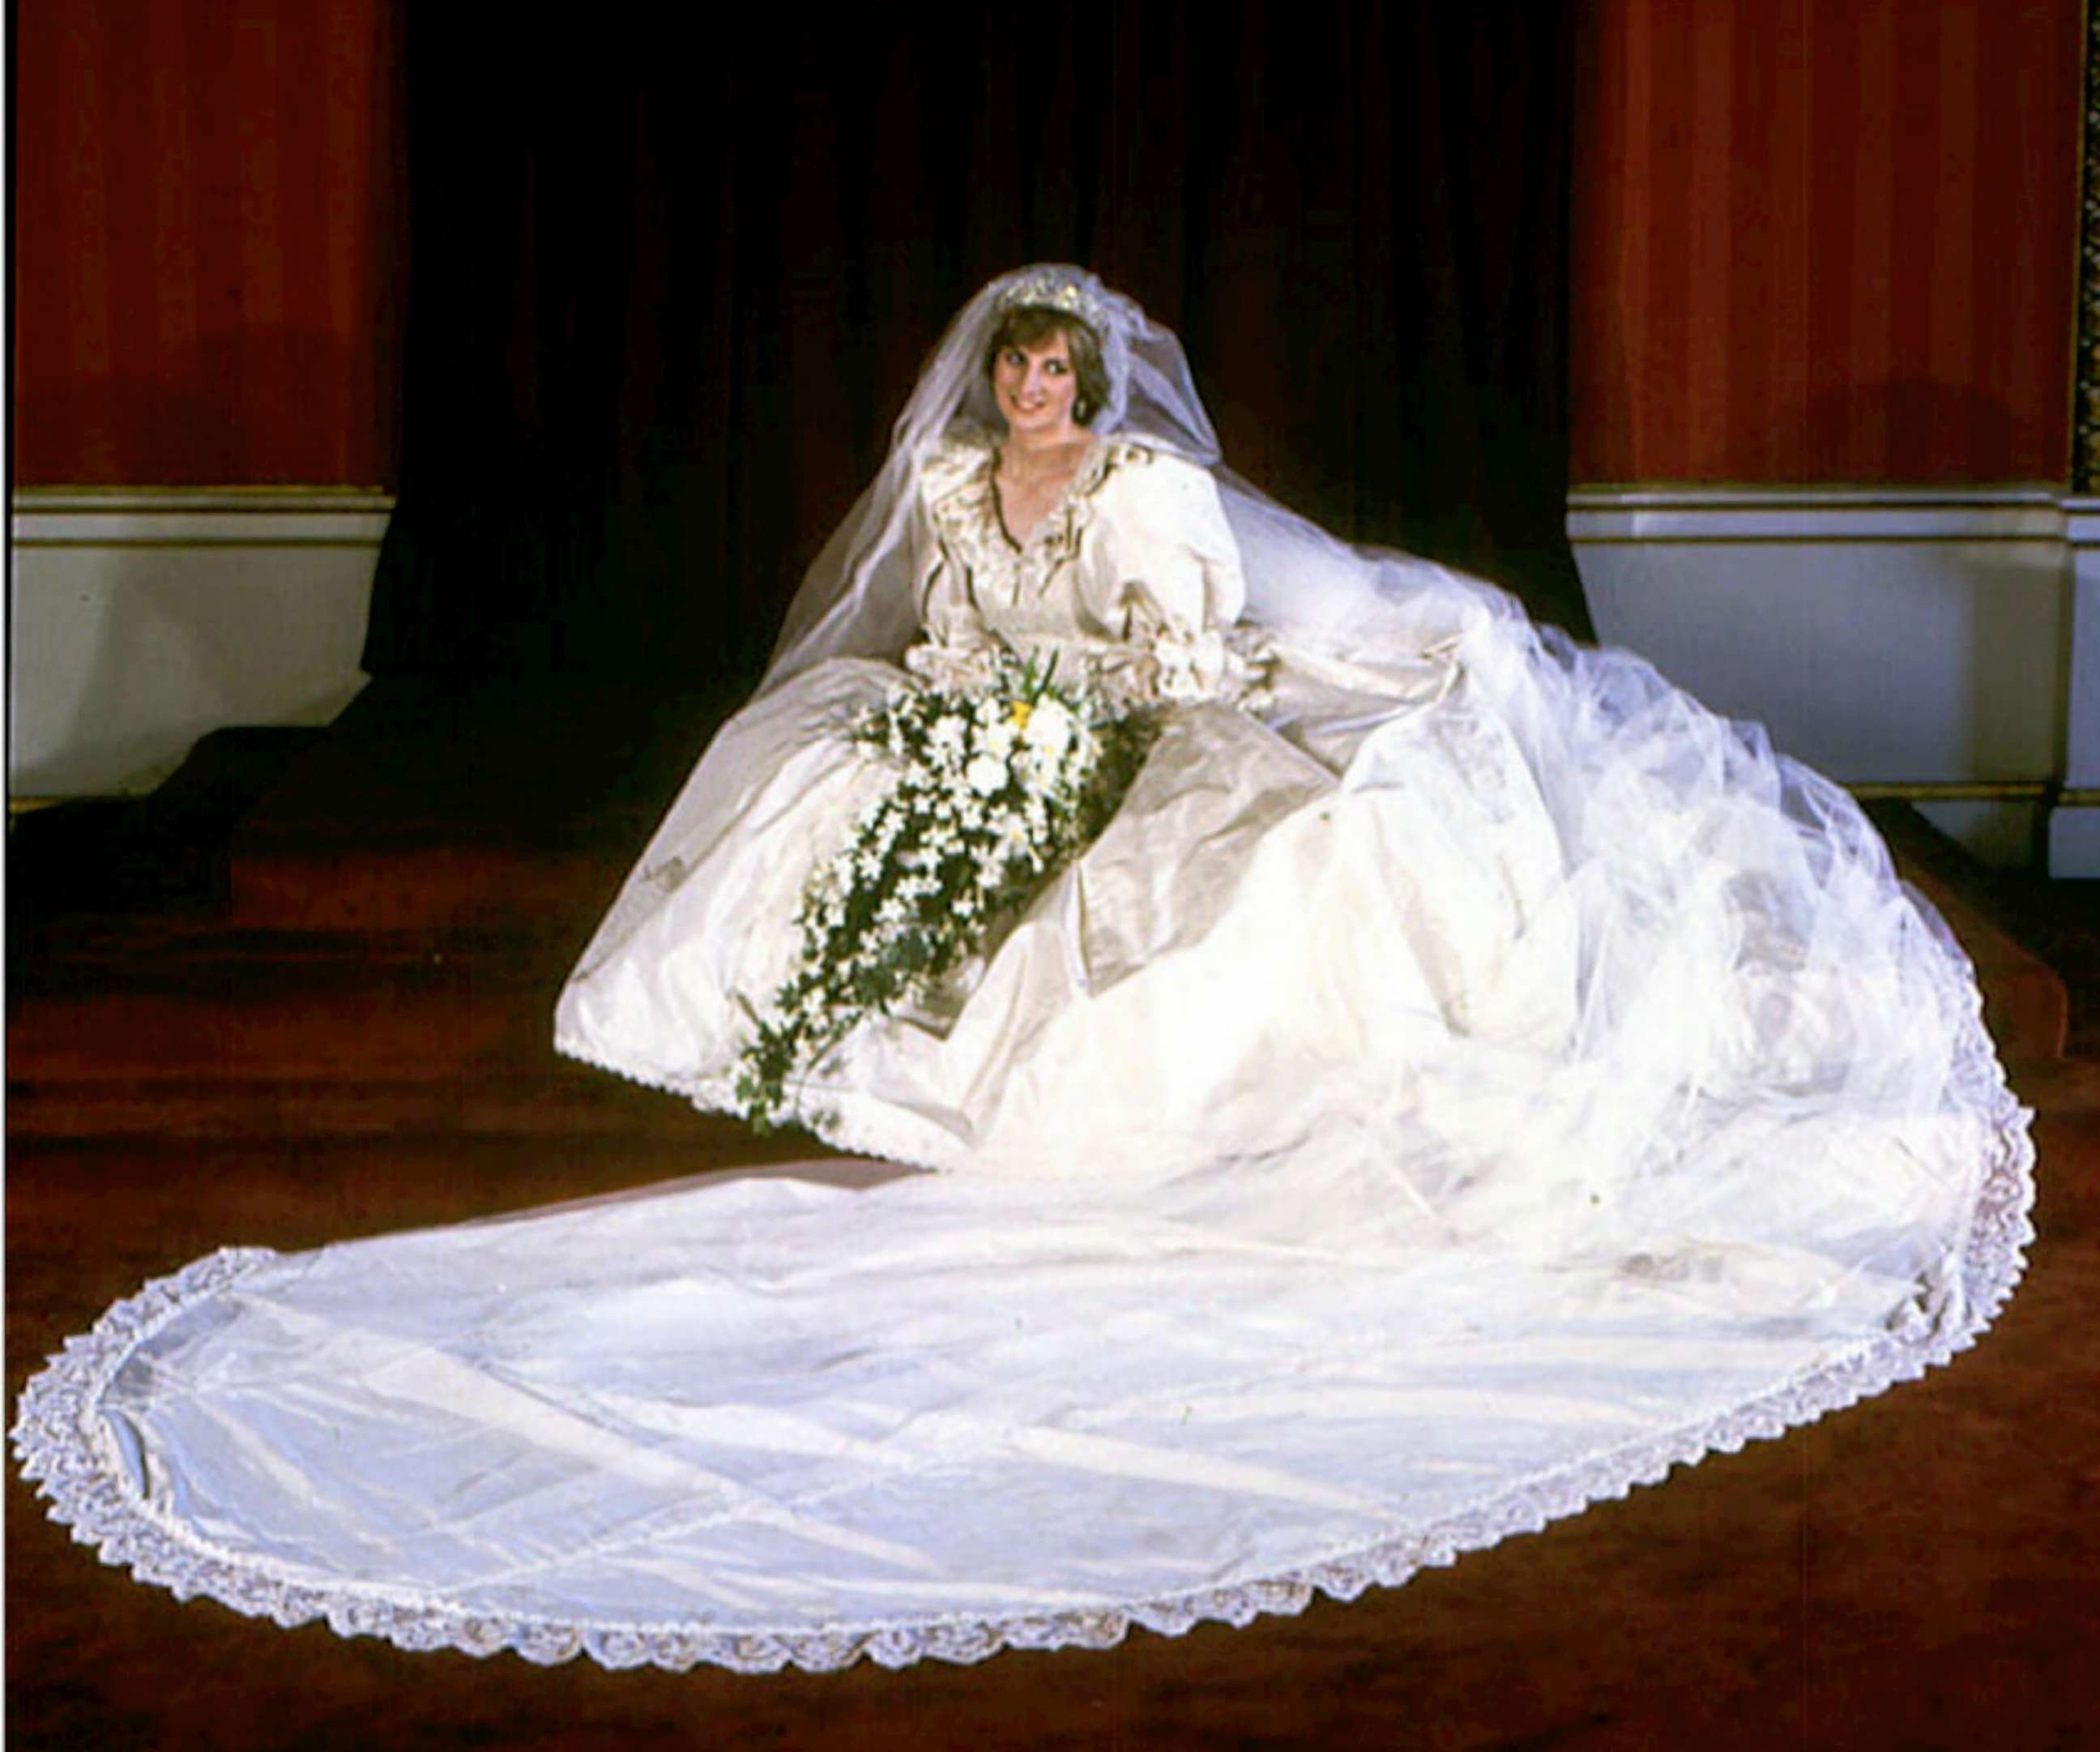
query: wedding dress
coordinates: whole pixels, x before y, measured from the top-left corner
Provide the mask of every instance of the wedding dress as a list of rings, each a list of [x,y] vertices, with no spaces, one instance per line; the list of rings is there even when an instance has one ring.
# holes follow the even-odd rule
[[[271,1616],[424,1646],[751,1670],[1087,1644],[1349,1596],[1878,1391],[1970,1344],[2011,1290],[2030,1230],[2032,1149],[1985,1033],[1969,966],[1843,794],[1669,686],[1639,660],[1541,635],[1495,590],[1417,561],[1347,550],[1223,472],[1172,338],[1079,270],[1032,268],[993,284],[959,317],[906,413],[889,466],[805,584],[768,684],[709,747],[561,995],[558,1048],[709,1107],[734,1107],[738,1053],[796,956],[799,897],[893,774],[852,726],[896,688],[967,678],[999,647],[1048,659],[1156,713],[1158,737],[1113,820],[973,956],[915,1001],[857,1027],[796,1084],[805,1123],[863,1160],[716,1177],[571,1207],[280,1256],[225,1251],[119,1305],[30,1386],[15,1441],[62,1519],[143,1578]],[[1002,523],[977,370],[991,324],[1017,302],[1056,305],[1101,334],[1114,393],[1062,498],[1021,541]]]

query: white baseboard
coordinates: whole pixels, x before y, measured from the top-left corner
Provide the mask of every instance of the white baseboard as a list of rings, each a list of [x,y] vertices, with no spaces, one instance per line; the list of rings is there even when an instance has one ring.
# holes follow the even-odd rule
[[[1778,745],[1842,781],[1920,794],[1929,813],[1995,862],[2016,862],[2045,841],[2057,873],[2100,875],[2100,499],[2073,500],[2045,485],[1948,488],[1580,487],[1569,495],[1568,529],[1602,637],[1640,651],[1716,709],[1766,723]],[[38,489],[13,495],[11,793],[30,797],[139,792],[160,782],[201,735],[226,725],[325,723],[355,695],[372,576],[393,501],[384,493],[333,489]]]
[[[12,497],[10,793],[35,797],[146,792],[171,772],[199,736],[227,725],[322,724],[332,720],[364,683],[359,666],[373,576],[393,502],[386,494],[353,490],[246,488],[20,489]]]
[[[2023,483],[1957,488],[1581,487],[1570,493],[1568,527],[1601,637],[1639,651],[1715,709],[1766,724],[1776,745],[1845,783],[1921,794],[1921,807],[1988,859],[2019,863],[2049,838],[2046,819],[2059,787],[2092,783],[2081,771],[2100,761],[2100,724],[2073,726],[2069,709],[2074,674],[2100,667],[2099,629],[2074,624],[2074,522],[2079,506],[2054,487]]]

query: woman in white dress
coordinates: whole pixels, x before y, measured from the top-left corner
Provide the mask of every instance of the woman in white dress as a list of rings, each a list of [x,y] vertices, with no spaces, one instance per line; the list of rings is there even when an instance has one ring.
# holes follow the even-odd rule
[[[1669,686],[1638,660],[1541,634],[1496,590],[1407,557],[1348,549],[1226,473],[1174,337],[1077,268],[1007,275],[971,301],[928,364],[882,472],[805,580],[764,687],[709,747],[561,995],[559,1048],[712,1107],[737,1107],[739,1058],[800,952],[803,891],[896,775],[854,726],[901,688],[968,688],[1011,651],[1150,716],[1157,739],[1108,826],[946,977],[849,1032],[793,1083],[792,1110],[835,1145],[934,1174],[838,1169],[761,1176],[284,1259],[227,1252],[117,1310],[29,1392],[16,1441],[62,1515],[148,1578],[279,1617],[477,1650],[761,1668],[1102,1641],[1349,1595],[1877,1391],[1969,1344],[2012,1286],[2027,1229],[2032,1151],[1989,1045],[1968,965],[1843,794]]]
[[[836,1144],[913,1165],[978,1173],[1170,1176],[1209,1164],[1352,1158],[1391,1181],[1396,1205],[1449,1226],[1471,1198],[1543,1217],[1552,1185],[1626,1194],[1660,1176],[1717,1194],[1699,1152],[1785,1119],[1793,1141],[1754,1175],[1818,1177],[1807,1140],[1859,1119],[1843,1091],[1898,1079],[1922,1122],[1945,1075],[1963,991],[1944,941],[1894,882],[1882,848],[1842,795],[1663,685],[1635,660],[1546,645],[1497,593],[1417,561],[1350,555],[1222,475],[1172,339],[1076,269],[1009,276],[960,318],[925,380],[953,398],[900,423],[907,456],[870,554],[818,562],[768,686],[716,739],[562,992],[555,1032],[561,1050],[716,1107],[736,1107],[737,1058],[800,949],[795,913],[813,867],[837,850],[893,769],[850,732],[854,718],[911,677],[968,684],[997,649],[1047,660],[1158,717],[1160,740],[1110,826],[996,944],[915,1007],[858,1028],[798,1086],[799,1111]],[[1460,1165],[1479,1154],[1498,1163],[1488,1182]],[[1561,1164],[1515,1171],[1514,1150]]]
[[[1114,432],[1096,429],[1112,391],[1092,327],[1114,320],[1106,295],[1077,274],[1037,270],[982,301],[991,418],[959,413],[918,454],[897,557],[920,637],[904,650],[779,664],[783,678],[720,735],[562,994],[555,1037],[561,1050],[715,1106],[735,1108],[738,1056],[800,946],[793,916],[813,865],[839,849],[862,805],[890,781],[883,757],[850,737],[854,717],[911,677],[968,686],[1002,649],[1088,678],[1125,706],[1159,713],[1162,733],[1141,778],[1102,840],[1039,895],[987,964],[973,963],[915,1012],[858,1030],[799,1087],[801,1111],[834,1143],[916,1165],[984,1172],[1169,1174],[1214,1161],[1313,1149],[1332,1161],[1337,1126],[1376,1151],[1367,1110],[1424,1118],[1423,1102],[1402,1092],[1414,1070],[1459,1041],[1558,1057],[1574,1017],[1575,941],[1557,834],[1514,739],[1472,697],[1454,630],[1350,658],[1285,647],[1247,619],[1241,554],[1209,467],[1163,439],[1140,435],[1126,397]]]

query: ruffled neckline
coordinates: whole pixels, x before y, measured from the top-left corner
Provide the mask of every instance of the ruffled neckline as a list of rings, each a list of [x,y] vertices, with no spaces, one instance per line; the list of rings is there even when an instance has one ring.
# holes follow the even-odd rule
[[[1059,567],[1076,556],[1099,489],[1115,466],[1142,450],[1101,435],[1092,437],[1088,452],[1053,504],[1024,541],[1017,542],[1003,520],[995,479],[999,451],[992,435],[975,430],[951,435],[943,449],[929,495],[931,512],[949,547],[960,558],[978,589],[996,584],[1009,602],[1042,594]]]
[[[996,478],[1001,452],[996,442],[989,444],[979,466],[992,532],[1002,539],[1017,556],[1027,554],[1068,513],[1075,499],[1098,487],[1106,473],[1110,444],[1101,436],[1090,434],[1086,452],[1043,516],[1035,523],[1026,537],[1016,537],[1006,519]]]

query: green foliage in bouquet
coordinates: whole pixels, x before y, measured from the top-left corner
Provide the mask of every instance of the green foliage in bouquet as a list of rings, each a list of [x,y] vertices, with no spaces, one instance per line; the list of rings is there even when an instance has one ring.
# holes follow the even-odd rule
[[[854,726],[854,739],[880,748],[898,768],[894,786],[862,811],[849,842],[813,872],[797,918],[801,942],[796,965],[740,1057],[736,1093],[744,1114],[763,1129],[795,1116],[789,1086],[865,1018],[922,995],[982,947],[995,924],[1016,914],[1106,826],[1135,777],[1157,730],[1146,713],[1114,714],[1090,688],[1053,686],[1053,668],[1002,655],[991,681],[979,688],[899,686]]]

